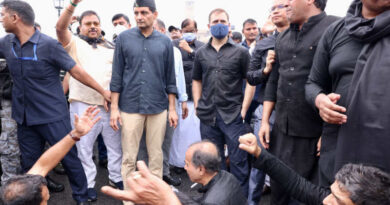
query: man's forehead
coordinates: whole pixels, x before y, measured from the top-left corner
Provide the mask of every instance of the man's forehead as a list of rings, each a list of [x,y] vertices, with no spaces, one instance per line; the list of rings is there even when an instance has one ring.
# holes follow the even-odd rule
[[[282,4],[285,5],[283,4],[287,4],[287,0],[274,0],[273,5],[274,6]]]
[[[246,23],[244,26],[244,30],[246,28],[253,27],[257,27],[257,23]]]
[[[219,20],[226,20],[226,21],[228,20],[227,15],[225,12],[215,12],[217,13],[213,13],[210,18],[212,20],[210,21]]]

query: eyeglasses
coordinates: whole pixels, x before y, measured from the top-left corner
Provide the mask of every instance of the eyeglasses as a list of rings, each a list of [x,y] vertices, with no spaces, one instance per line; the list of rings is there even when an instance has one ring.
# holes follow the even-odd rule
[[[281,5],[276,5],[271,7],[270,11],[272,12],[276,10],[277,9],[281,9],[289,7],[287,6],[289,5],[279,4]]]
[[[12,51],[15,57],[20,60],[27,60],[38,61],[38,59],[36,53],[36,49],[37,45],[35,44],[34,43],[33,50],[34,56],[32,57],[19,57],[16,53],[14,49],[14,45],[12,45]]]

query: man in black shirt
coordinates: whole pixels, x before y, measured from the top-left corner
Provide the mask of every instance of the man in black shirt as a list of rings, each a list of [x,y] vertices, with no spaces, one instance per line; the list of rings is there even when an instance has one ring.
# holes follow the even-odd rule
[[[271,8],[271,13],[270,17],[272,22],[276,27],[276,33],[257,42],[251,58],[249,69],[247,76],[248,83],[252,85],[257,85],[257,88],[260,88],[258,96],[255,95],[255,100],[259,105],[256,109],[253,115],[252,122],[254,125],[254,133],[257,135],[259,131],[262,119],[263,103],[263,98],[265,89],[265,85],[272,70],[272,63],[275,57],[274,52],[275,42],[278,35],[289,27],[289,22],[287,18],[285,0],[275,0],[273,5]],[[264,183],[265,174],[261,170],[253,168],[252,167],[249,182],[249,187],[248,200],[250,205],[259,204]],[[270,127],[272,127],[274,123],[274,119],[275,115],[274,114],[269,118]]]
[[[376,166],[382,168],[386,171],[390,171],[389,154],[388,149],[389,145],[388,134],[383,133],[388,124],[385,121],[379,120],[381,115],[387,117],[385,113],[388,109],[385,109],[377,104],[373,106],[378,108],[377,112],[371,112],[377,121],[373,121],[367,117],[368,108],[351,110],[348,106],[351,102],[347,101],[354,95],[350,92],[353,87],[352,82],[354,77],[358,59],[362,52],[363,48],[371,43],[386,38],[380,35],[376,37],[376,33],[384,33],[390,22],[390,16],[384,11],[389,11],[390,7],[389,3],[372,7],[373,1],[364,1],[356,0],[351,5],[346,17],[329,27],[322,38],[319,44],[311,72],[306,87],[306,99],[316,108],[318,108],[320,115],[325,122],[322,136],[321,157],[319,162],[321,185],[328,186],[333,182],[333,173],[338,171],[341,166],[348,162],[359,163],[363,163]],[[383,23],[375,23],[375,26],[369,26],[376,32],[360,37],[356,36],[357,30],[365,31],[365,25],[374,25],[374,21]],[[381,89],[377,86],[383,85],[387,88],[384,84],[380,83],[379,78],[375,77],[374,80],[370,80],[377,91]],[[363,96],[364,100],[373,99],[378,102],[385,102],[377,98],[368,98],[365,93]],[[366,89],[370,86],[364,82],[363,89],[371,92],[374,90]],[[357,118],[364,120],[359,122],[355,119],[351,118],[356,112]],[[353,21],[362,22],[361,24],[352,23]],[[340,132],[344,129],[348,127],[348,131]],[[383,74],[380,75],[376,70],[379,76],[387,76]],[[382,121],[385,126],[379,124]],[[375,69],[373,68],[366,68],[369,70]],[[383,89],[380,92],[386,93]],[[381,127],[384,129],[375,130]],[[338,165],[335,167],[335,160]],[[348,115],[347,110],[352,115]],[[373,15],[367,15],[368,12]],[[356,74],[357,77],[362,74]],[[344,132],[344,136],[340,135]],[[372,65],[366,64],[371,67]]]
[[[330,189],[315,185],[311,183],[306,179],[295,172],[278,159],[256,144],[256,137],[252,134],[248,134],[240,137],[240,148],[248,152],[257,158],[254,167],[265,171],[272,178],[278,181],[286,192],[293,197],[303,203],[310,205],[316,205],[320,204],[329,205],[378,205],[376,204],[386,205],[390,205],[390,174],[375,167],[364,166],[357,164],[346,164],[336,175],[335,180]]]
[[[326,1],[322,0],[317,0],[310,3],[305,3],[302,1],[287,1],[287,15],[291,24],[289,29],[279,35],[275,45],[276,57],[274,68],[277,72],[272,72],[268,80],[264,97],[263,119],[259,134],[261,142],[265,148],[270,148],[270,151],[301,175],[308,178],[313,174],[317,159],[316,156],[316,146],[322,130],[322,120],[318,115],[308,104],[305,99],[305,95],[304,86],[307,80],[309,74],[317,44],[324,31],[330,24],[336,20],[336,17],[327,16],[323,11],[326,5]],[[275,204],[287,204],[290,199],[289,195],[283,192],[275,181],[271,180],[272,194],[272,202]],[[268,137],[270,128],[268,120],[274,106],[276,101],[276,109],[275,124],[271,133],[272,137]]]
[[[221,9],[214,9],[209,16],[209,26],[212,36],[208,44],[198,50],[195,57],[193,75],[193,97],[197,115],[201,122],[200,130],[202,139],[208,139],[215,143],[219,149],[222,159],[224,159],[224,144],[227,144],[230,160],[230,171],[240,182],[245,194],[247,195],[249,170],[248,162],[246,153],[238,149],[238,136],[247,132],[244,121],[246,112],[251,102],[247,96],[243,97],[242,88],[243,84],[242,81],[246,76],[247,69],[249,65],[250,56],[247,50],[241,46],[237,46],[232,40],[228,38],[229,26],[229,17],[225,10]],[[222,160],[222,167],[225,168],[224,160]]]

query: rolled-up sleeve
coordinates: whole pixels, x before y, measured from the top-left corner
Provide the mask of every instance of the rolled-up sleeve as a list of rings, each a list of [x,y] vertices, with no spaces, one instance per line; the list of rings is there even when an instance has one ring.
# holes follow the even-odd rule
[[[122,44],[121,35],[119,35],[116,40],[116,44],[114,53],[112,69],[112,75],[110,85],[110,90],[113,92],[121,93],[122,90],[123,72],[125,66],[124,53],[123,55]]]
[[[177,95],[176,76],[175,77],[174,58],[173,46],[170,40],[168,43],[167,61],[166,59],[165,62],[166,80],[166,92],[169,94],[173,94]]]
[[[315,100],[317,96],[321,93],[325,93],[326,94],[330,92],[332,85],[332,81],[328,71],[330,58],[329,53],[329,44],[328,37],[330,33],[326,32],[322,37],[318,45],[309,77],[305,86],[305,95],[306,99],[311,106],[315,109],[317,109],[315,105]]]

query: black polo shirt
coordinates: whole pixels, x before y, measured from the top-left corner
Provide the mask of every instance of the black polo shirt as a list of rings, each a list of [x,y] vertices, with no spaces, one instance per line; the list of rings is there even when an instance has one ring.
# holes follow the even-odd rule
[[[199,49],[196,53],[193,71],[193,80],[202,81],[202,94],[197,106],[197,115],[201,121],[205,124],[214,126],[215,124],[217,111],[222,118],[225,124],[231,123],[240,113],[243,100],[242,86],[243,87],[242,79],[246,78],[246,74],[249,66],[250,58],[248,50],[241,46],[236,44],[230,39],[220,49],[218,53],[211,44],[212,37],[207,44]]]
[[[272,72],[267,83],[264,97],[264,101],[276,101],[276,109],[275,123],[280,131],[287,135],[305,137],[320,137],[322,130],[322,121],[317,111],[313,109],[305,99],[305,84],[309,75],[317,45],[323,33],[329,25],[339,18],[332,16],[327,16],[325,12],[309,18],[308,22],[304,23],[301,30],[297,24],[291,24],[289,29],[278,35],[275,47],[276,57],[275,67],[273,69],[279,72]]]
[[[12,105],[12,118],[19,124],[26,123],[28,126],[48,123],[57,121],[69,117],[69,113],[59,75],[61,69],[68,71],[73,68],[76,64],[70,56],[66,52],[58,41],[36,30],[32,37],[22,46],[14,34],[10,34],[0,39],[0,57],[5,57],[13,80]]]

